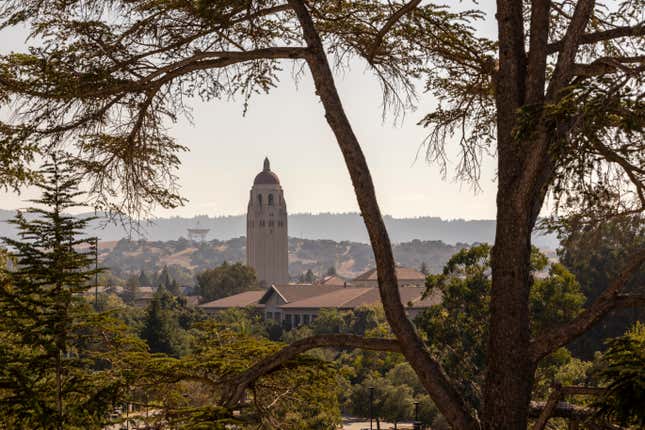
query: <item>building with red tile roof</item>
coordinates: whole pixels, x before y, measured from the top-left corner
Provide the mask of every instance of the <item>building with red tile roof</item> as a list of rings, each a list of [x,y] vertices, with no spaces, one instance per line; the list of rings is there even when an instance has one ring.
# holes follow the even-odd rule
[[[224,298],[200,305],[206,312],[214,312],[233,307],[253,307],[267,319],[276,321],[287,327],[291,327],[309,323],[317,317],[321,309],[352,310],[362,306],[376,305],[381,303],[378,288],[366,287],[308,284],[288,284],[284,285],[272,285],[269,289],[260,291],[251,291]],[[412,318],[427,307],[440,303],[442,297],[438,291],[434,291],[424,297],[425,288],[412,285],[408,285],[399,287],[400,296],[408,314]]]

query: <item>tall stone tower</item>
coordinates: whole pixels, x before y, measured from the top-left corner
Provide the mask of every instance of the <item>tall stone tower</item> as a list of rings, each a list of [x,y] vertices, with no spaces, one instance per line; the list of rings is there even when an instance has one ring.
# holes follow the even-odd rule
[[[285,284],[289,282],[288,267],[288,244],[287,211],[282,188],[277,175],[271,171],[269,159],[265,157],[263,170],[257,174],[250,192],[247,215],[247,264],[255,269],[259,283],[267,287],[273,284]]]

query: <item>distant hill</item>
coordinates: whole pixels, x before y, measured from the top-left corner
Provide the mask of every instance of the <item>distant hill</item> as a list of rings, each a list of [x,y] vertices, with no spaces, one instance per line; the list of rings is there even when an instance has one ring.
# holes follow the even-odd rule
[[[194,275],[208,268],[216,267],[224,262],[244,262],[246,253],[244,238],[236,238],[225,241],[214,240],[208,242],[198,243],[183,239],[168,241],[123,240],[100,243],[100,266],[107,267],[115,278],[125,279],[130,274],[138,274],[141,270],[152,276],[167,265],[171,274],[183,285],[191,284]],[[324,275],[330,267],[334,267],[339,275],[351,279],[375,266],[374,257],[370,246],[364,243],[347,241],[317,240],[289,238],[289,273],[294,280],[310,269],[318,276]],[[466,244],[449,245],[439,241],[414,241],[394,245],[394,254],[398,264],[418,269],[424,263],[430,272],[437,273],[454,253],[466,246]]]
[[[447,244],[486,242],[492,242],[495,234],[495,224],[493,220],[443,220],[437,217],[399,218],[384,216],[392,242],[397,243],[408,242],[417,239],[423,241],[441,241]],[[210,229],[207,239],[225,241],[245,235],[245,215],[216,217],[198,216],[191,218],[174,217],[170,218],[159,218],[141,226],[141,232],[132,236],[134,238],[142,237],[152,241],[163,241],[176,240],[187,235],[187,229],[197,227]],[[368,243],[368,235],[360,215],[356,213],[338,214],[325,213],[321,214],[295,214],[289,216],[289,236],[312,240],[325,239],[341,242],[346,241],[362,243]],[[99,223],[95,221],[93,234],[100,237],[102,241],[114,241],[128,236],[128,232],[119,225],[109,224],[99,229]],[[0,210],[0,236],[13,236],[13,227],[2,221],[11,218],[15,211]],[[552,250],[557,248],[557,239],[552,235],[542,236],[534,235],[534,244],[539,247]]]

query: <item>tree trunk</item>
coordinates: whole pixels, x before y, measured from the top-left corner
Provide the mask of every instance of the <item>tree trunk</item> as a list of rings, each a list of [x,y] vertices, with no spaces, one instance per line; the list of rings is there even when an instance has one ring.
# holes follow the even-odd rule
[[[441,412],[453,427],[465,430],[478,429],[479,425],[468,409],[464,400],[451,383],[438,362],[433,358],[407,316],[399,294],[395,268],[395,263],[389,238],[376,197],[374,186],[367,163],[359,143],[345,114],[342,103],[338,94],[322,43],[307,9],[302,0],[288,0],[301,24],[308,51],[306,59],[313,78],[316,91],[322,102],[325,112],[325,117],[335,136],[345,160],[375,256],[380,294],[387,320],[398,340],[403,354],[410,363]]]
[[[514,163],[513,169],[505,168],[505,173],[500,173],[497,200],[497,217],[495,242],[492,252],[492,281],[487,352],[487,370],[484,391],[484,403],[482,427],[487,430],[523,430],[527,428],[529,405],[535,367],[530,355],[529,297],[531,278],[530,270],[531,234],[535,219],[535,208],[539,197],[525,192],[523,158],[517,148],[526,148],[530,142],[514,142],[509,132],[506,136],[507,152],[500,156],[500,171],[503,163]]]
[[[63,418],[62,391],[62,371],[61,354],[61,350],[62,349],[58,348],[56,358],[56,379],[57,393],[56,397],[57,401],[57,429],[62,430],[63,422]]]

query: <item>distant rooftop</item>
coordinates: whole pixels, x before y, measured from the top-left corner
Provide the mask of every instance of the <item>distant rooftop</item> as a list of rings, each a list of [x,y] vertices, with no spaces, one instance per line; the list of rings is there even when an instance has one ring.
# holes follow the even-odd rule
[[[427,277],[424,274],[414,269],[406,267],[398,266],[396,269],[396,276],[399,281],[409,281],[413,280],[416,281],[423,280]],[[377,281],[377,270],[378,269],[374,268],[354,278],[355,281]]]

